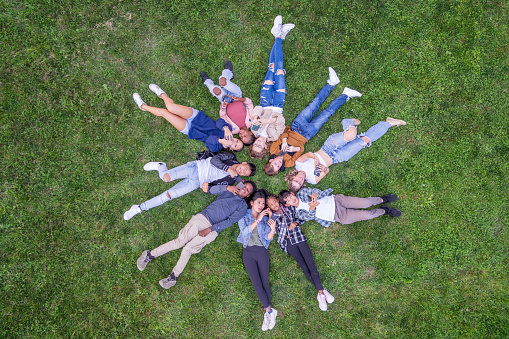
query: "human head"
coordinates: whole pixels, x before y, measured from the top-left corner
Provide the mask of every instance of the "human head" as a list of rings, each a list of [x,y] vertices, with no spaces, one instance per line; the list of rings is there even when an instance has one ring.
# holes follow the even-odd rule
[[[248,181],[244,183],[244,187],[240,189],[238,193],[237,194],[240,198],[245,199],[249,197],[256,189],[256,185],[255,183],[251,181]]]
[[[264,137],[259,137],[255,139],[255,140],[250,146],[249,144],[248,150],[251,157],[251,158],[262,159],[269,154],[270,144],[267,143],[267,139]]]
[[[306,174],[304,171],[297,171],[296,169],[292,169],[289,173],[290,174],[286,175],[285,180],[287,182],[287,186],[290,191],[295,192],[296,192],[306,185],[306,180],[305,182]]]
[[[250,205],[254,212],[260,213],[265,207],[265,200],[268,194],[268,192],[267,191],[263,189],[259,189],[253,193],[250,203]]]
[[[239,164],[238,164],[235,169],[236,173],[240,176],[254,176],[256,173],[256,166],[252,163],[243,162]]]
[[[242,142],[246,145],[250,145],[254,142],[255,138],[253,133],[245,126],[240,127],[239,136]]]
[[[286,206],[298,206],[299,202],[299,200],[295,195],[294,193],[286,190],[281,190],[278,197],[280,203]]]
[[[243,149],[244,145],[241,140],[234,138],[232,138],[232,145],[228,148],[234,151],[239,152]]]
[[[266,199],[266,205],[274,212],[279,212],[280,210],[280,204],[278,199],[275,195],[269,194]]]
[[[269,176],[273,176],[277,174],[282,166],[283,166],[283,160],[282,156],[277,156],[269,160],[269,162],[263,166],[263,171]]]

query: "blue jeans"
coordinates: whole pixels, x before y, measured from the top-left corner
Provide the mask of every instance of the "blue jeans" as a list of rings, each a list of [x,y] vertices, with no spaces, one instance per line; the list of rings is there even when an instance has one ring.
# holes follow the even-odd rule
[[[283,74],[276,75],[278,70],[283,70],[283,61],[282,42],[281,38],[276,38],[271,50],[269,58],[269,64],[264,83],[262,83],[260,94],[260,105],[263,107],[267,107],[271,106],[283,109],[286,94],[285,75]],[[267,80],[272,82],[272,84],[264,84]],[[270,67],[272,63],[274,66]]]
[[[338,98],[334,99],[328,107],[320,112],[311,122],[311,119],[318,110],[320,106],[330,93],[334,86],[326,84],[306,108],[299,113],[299,114],[294,120],[291,127],[292,130],[304,136],[307,140],[311,139],[336,111],[336,110],[348,100],[348,96],[344,94],[340,95]]]
[[[369,147],[373,142],[377,140],[385,134],[391,126],[387,121],[381,121],[369,128],[367,132],[357,135],[352,141],[346,141],[344,138],[344,132],[332,134],[327,139],[321,148],[332,160],[334,164],[341,162],[345,162],[352,158],[356,154],[365,147]],[[351,126],[353,126],[353,121],[350,119],[343,119],[342,123],[345,131]],[[369,137],[370,142],[367,144],[359,137],[364,136]]]
[[[161,194],[141,204],[140,209],[144,211],[163,204],[168,201],[176,198],[184,195],[200,187],[196,161],[193,161],[169,170],[164,165],[160,165],[158,169],[159,175],[162,181],[165,174],[169,174],[171,181],[179,179],[184,179],[168,190]],[[168,197],[168,193],[171,197],[171,199]]]

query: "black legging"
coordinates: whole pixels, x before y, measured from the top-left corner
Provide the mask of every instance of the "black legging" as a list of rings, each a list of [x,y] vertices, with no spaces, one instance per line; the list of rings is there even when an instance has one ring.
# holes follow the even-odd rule
[[[315,265],[312,253],[306,241],[302,242],[292,245],[288,239],[287,246],[287,250],[288,252],[300,266],[308,280],[314,285],[317,290],[323,290],[319,274]]]
[[[256,292],[258,297],[265,309],[271,305],[271,295],[268,278],[269,274],[269,254],[267,249],[262,246],[248,246],[243,249],[242,257],[244,265]]]

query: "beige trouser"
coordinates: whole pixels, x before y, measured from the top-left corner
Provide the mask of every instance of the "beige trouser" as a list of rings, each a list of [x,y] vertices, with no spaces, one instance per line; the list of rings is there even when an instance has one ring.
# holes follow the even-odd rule
[[[359,221],[372,219],[385,214],[384,210],[379,208],[370,210],[363,210],[360,208],[366,208],[383,203],[381,202],[381,197],[376,197],[362,198],[346,196],[342,194],[339,194],[334,197],[336,210],[335,215],[335,221],[339,222],[342,224],[350,224]]]
[[[187,264],[192,254],[200,253],[201,249],[211,242],[217,237],[218,233],[214,231],[209,233],[207,236],[203,237],[197,234],[200,231],[206,229],[211,226],[209,221],[203,214],[195,214],[186,225],[185,227],[180,230],[178,238],[170,241],[158,247],[151,251],[152,256],[157,257],[167,253],[170,251],[183,247],[181,255],[176,265],[173,270],[174,275],[178,277]]]

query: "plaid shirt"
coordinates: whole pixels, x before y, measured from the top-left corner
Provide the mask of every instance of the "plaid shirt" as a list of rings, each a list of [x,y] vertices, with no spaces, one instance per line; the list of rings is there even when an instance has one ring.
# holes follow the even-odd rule
[[[308,203],[312,200],[308,197],[316,193],[318,194],[318,200],[322,198],[331,194],[333,190],[332,188],[322,191],[316,188],[304,187],[299,190],[296,195],[299,200],[304,203]],[[330,227],[331,221],[324,220],[316,217],[316,210],[309,210],[297,209],[296,212],[296,217],[304,221],[312,220],[316,220],[319,224],[325,227]]]
[[[273,212],[278,217],[276,220],[276,232],[278,233],[278,237],[277,241],[284,252],[287,253],[287,245],[289,240],[292,245],[303,242],[307,240],[302,231],[299,225],[303,223],[302,221],[296,218],[295,208],[291,206],[287,207],[281,206],[281,213]],[[290,223],[296,222],[298,225],[291,230],[289,229]]]

